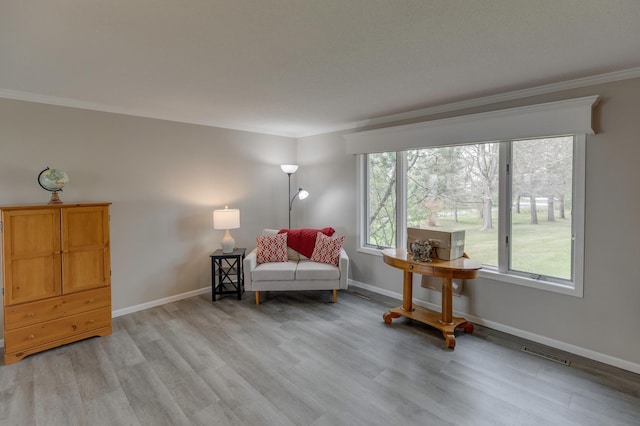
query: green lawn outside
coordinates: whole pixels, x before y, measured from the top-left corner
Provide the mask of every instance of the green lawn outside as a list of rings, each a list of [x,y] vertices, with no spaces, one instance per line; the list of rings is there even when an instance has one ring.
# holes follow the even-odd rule
[[[511,269],[566,279],[571,279],[571,219],[558,219],[554,222],[546,222],[546,211],[540,211],[538,225],[531,225],[529,212],[513,213],[512,260]],[[496,229],[488,231],[481,231],[482,220],[476,215],[459,215],[458,223],[453,222],[452,217],[439,217],[437,221],[438,227],[460,229],[465,229],[465,251],[469,257],[486,265],[497,266],[498,260],[497,240],[498,236],[497,223],[497,218],[493,219]]]

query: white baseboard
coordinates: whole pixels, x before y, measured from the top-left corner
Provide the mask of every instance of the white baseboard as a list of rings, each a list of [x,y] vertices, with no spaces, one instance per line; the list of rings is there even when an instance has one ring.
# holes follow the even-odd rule
[[[203,287],[203,288],[156,300],[137,305],[132,306],[116,310],[111,313],[113,318],[132,313],[155,307],[170,303],[191,297],[211,292],[211,286]]]
[[[519,329],[462,312],[455,311],[454,314],[465,318],[474,323],[515,336],[523,338],[532,341],[567,352],[635,373],[640,374],[640,364],[635,363],[587,349],[523,330]],[[379,294],[399,300],[402,300],[402,294],[383,289],[353,280],[349,280],[349,286],[358,287]],[[441,306],[414,298],[412,302],[419,306],[437,311],[441,311]]]

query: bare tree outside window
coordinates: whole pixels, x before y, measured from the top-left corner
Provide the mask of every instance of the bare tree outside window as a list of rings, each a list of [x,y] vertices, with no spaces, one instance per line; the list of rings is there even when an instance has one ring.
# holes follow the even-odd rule
[[[368,155],[367,174],[367,237],[366,241],[368,245],[379,247],[395,247],[396,235],[396,152],[373,154]]]

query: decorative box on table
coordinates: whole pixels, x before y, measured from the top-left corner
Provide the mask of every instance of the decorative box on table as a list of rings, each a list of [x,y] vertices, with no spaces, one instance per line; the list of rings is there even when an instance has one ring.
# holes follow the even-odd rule
[[[413,228],[411,227],[407,229],[407,245],[417,240],[428,240],[434,249],[434,257],[444,260],[452,260],[462,257],[464,253],[465,230],[450,230],[427,228]]]
[[[425,228],[407,228],[407,229],[407,249],[410,250],[409,245],[415,241],[419,240],[423,241],[428,240],[433,248],[432,257],[444,260],[452,260],[462,257],[464,253],[465,230],[452,230]],[[441,280],[424,274],[421,281],[421,287],[441,291]],[[460,279],[454,279],[452,283],[452,289],[453,295],[459,296],[463,292],[464,280]]]

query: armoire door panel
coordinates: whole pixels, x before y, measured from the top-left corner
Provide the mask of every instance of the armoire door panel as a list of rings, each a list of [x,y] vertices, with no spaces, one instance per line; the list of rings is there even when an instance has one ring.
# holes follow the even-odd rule
[[[73,209],[64,209],[62,213],[63,239],[63,250],[76,250],[99,247],[101,248],[109,243],[108,222],[108,210],[97,207],[81,207]]]
[[[61,294],[60,237],[60,209],[47,209],[38,210],[16,211],[8,211],[3,213],[3,252],[5,299],[5,304],[9,305],[22,303],[46,297],[57,296]]]
[[[101,248],[96,250],[73,251],[63,255],[63,268],[64,272],[63,291],[66,294],[88,289],[106,286],[110,284],[109,276],[106,274],[104,250]]]
[[[59,254],[54,256],[30,258],[16,259],[12,260],[6,272],[7,280],[10,285],[6,285],[7,299],[11,305],[40,299],[44,298],[57,296],[61,294],[60,276],[60,265]]]
[[[46,255],[54,251],[60,251],[60,209],[45,209],[41,211],[35,210],[23,212],[7,212],[5,215],[5,243],[9,245],[11,255],[14,257],[33,257],[41,255]]]
[[[63,293],[67,294],[92,288],[96,288],[110,285],[109,242],[109,224],[108,209],[98,206],[90,206],[62,210],[62,241],[63,263]]]

